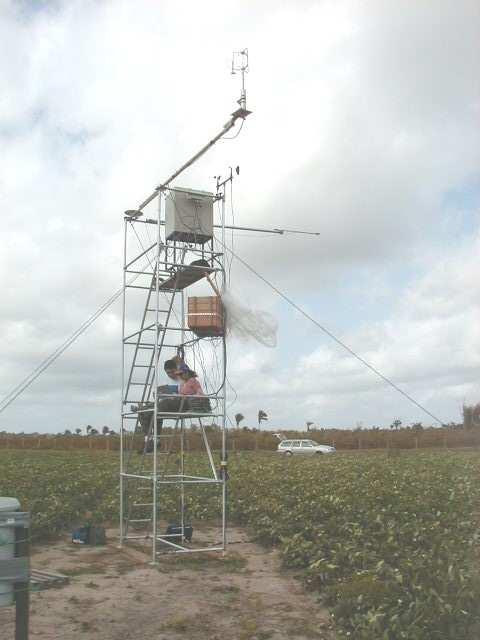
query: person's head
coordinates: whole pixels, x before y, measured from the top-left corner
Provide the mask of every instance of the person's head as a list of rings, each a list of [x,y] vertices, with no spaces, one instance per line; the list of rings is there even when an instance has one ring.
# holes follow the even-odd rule
[[[176,380],[178,377],[177,365],[176,361],[172,359],[173,360],[169,360],[165,361],[164,366],[164,370],[167,376],[173,380]]]

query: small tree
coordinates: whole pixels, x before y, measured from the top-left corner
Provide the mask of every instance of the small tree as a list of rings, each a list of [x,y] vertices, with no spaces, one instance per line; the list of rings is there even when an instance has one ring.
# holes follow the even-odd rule
[[[244,420],[244,416],[242,413],[238,413],[236,415],[235,413],[235,418],[237,429],[239,426],[241,421]]]
[[[76,428],[75,430],[75,434],[77,435],[81,435],[81,430],[82,432],[81,428]]]
[[[64,431],[64,435],[67,436],[73,435],[72,434],[72,432],[68,429],[67,429]]]
[[[109,427],[105,425],[105,427],[104,425],[102,429],[102,433],[103,435],[107,435],[111,432],[110,431]]]
[[[402,421],[398,418],[394,420],[390,426],[390,429],[394,429],[396,430],[400,428],[402,424]]]
[[[260,423],[263,421],[267,421],[268,419],[268,415],[265,411],[261,410],[259,410],[258,413],[258,424],[260,428]]]
[[[310,431],[310,427],[314,425],[314,423],[310,421],[307,421],[306,424],[306,431],[308,432]]]
[[[259,410],[258,413],[258,431],[260,431],[260,422],[268,420],[268,414],[263,410]],[[255,450],[259,449],[258,448],[258,434],[256,431],[255,436]]]

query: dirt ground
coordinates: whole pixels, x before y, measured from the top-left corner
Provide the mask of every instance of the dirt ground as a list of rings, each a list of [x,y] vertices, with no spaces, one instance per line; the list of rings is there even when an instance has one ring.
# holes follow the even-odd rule
[[[221,553],[175,554],[162,555],[157,566],[150,566],[148,557],[139,545],[118,550],[114,531],[110,531],[107,547],[74,546],[68,539],[32,550],[32,567],[70,576],[69,585],[31,593],[30,638],[35,639],[88,640],[175,640],[182,637],[197,640],[284,640],[288,638],[332,640],[334,636],[330,624],[328,612],[318,603],[314,595],[305,592],[299,580],[281,571],[277,552],[266,550],[247,540],[247,533],[235,528],[228,533],[231,544],[225,558]],[[14,639],[13,607],[0,609],[1,639]]]

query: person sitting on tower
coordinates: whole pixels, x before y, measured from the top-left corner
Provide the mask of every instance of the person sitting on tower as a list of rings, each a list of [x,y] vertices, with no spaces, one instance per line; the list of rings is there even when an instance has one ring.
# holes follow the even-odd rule
[[[158,385],[157,390],[156,397],[158,401],[157,408],[158,414],[165,413],[173,413],[187,410],[188,406],[188,402],[175,394],[179,394],[179,388],[183,381],[181,377],[183,372],[189,369],[183,359],[183,353],[179,352],[175,357],[164,362],[164,370],[166,374],[176,384]],[[154,431],[153,426],[154,413],[153,402],[148,402],[138,407],[139,412],[138,414],[139,420],[145,439],[144,447],[138,453],[150,453],[153,449],[153,441],[152,436]],[[160,435],[163,427],[163,418],[157,417],[157,435]]]
[[[168,377],[174,384],[170,383],[165,385],[160,385],[157,389],[157,396],[160,396],[160,394],[174,394],[178,393],[179,387],[181,383],[180,372],[180,366],[186,367],[186,365],[178,360],[176,356],[175,358],[165,361],[164,366],[164,371]]]
[[[197,373],[189,368],[185,366],[183,369],[179,369],[178,371],[181,382],[179,389],[180,395],[198,395],[203,396],[205,395],[197,378],[198,378]]]
[[[188,399],[187,406],[191,411],[210,412],[211,410],[209,398],[205,397],[203,390],[197,378],[198,377],[196,372],[187,367],[180,370],[180,376],[182,383],[179,388],[179,394],[182,396],[202,396]]]
[[[180,398],[173,396],[179,392],[180,375],[178,368],[178,361],[175,359],[171,359],[164,362],[164,370],[169,379],[176,384],[159,385],[157,388],[158,412],[174,412],[179,410]],[[154,413],[153,406],[153,402],[146,402],[134,408],[138,411],[138,416],[142,431],[147,440],[149,435],[153,432],[153,419]],[[163,419],[157,418],[157,433],[160,433],[163,425]]]

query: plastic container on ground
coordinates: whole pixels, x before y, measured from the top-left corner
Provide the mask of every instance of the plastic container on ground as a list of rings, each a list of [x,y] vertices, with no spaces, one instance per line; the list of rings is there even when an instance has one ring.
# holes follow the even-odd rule
[[[15,545],[15,527],[1,526],[0,529],[0,607],[7,606],[13,604],[14,596],[12,582],[1,581],[1,560],[9,560],[14,557]],[[0,497],[0,512],[14,512],[20,510],[20,504],[17,499],[8,497]]]

